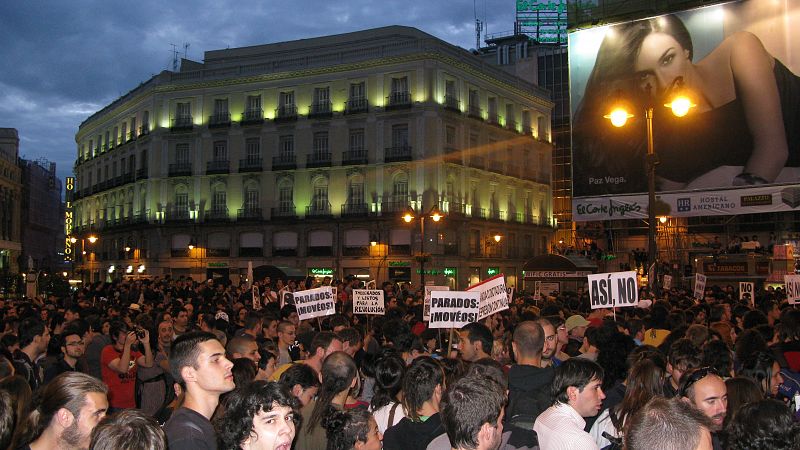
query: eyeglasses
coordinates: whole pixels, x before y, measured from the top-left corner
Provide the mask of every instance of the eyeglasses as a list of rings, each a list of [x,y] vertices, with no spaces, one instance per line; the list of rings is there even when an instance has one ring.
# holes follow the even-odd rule
[[[704,378],[709,375],[713,375],[720,376],[717,370],[712,367],[707,366],[698,369],[690,373],[687,378],[683,381],[680,391],[680,397],[686,397],[688,389],[693,385]]]

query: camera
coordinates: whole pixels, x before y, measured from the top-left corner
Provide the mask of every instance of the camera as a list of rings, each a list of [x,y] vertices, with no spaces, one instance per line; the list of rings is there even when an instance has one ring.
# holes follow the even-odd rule
[[[146,335],[145,332],[146,331],[142,328],[139,327],[135,329],[135,333],[138,339],[144,339]]]

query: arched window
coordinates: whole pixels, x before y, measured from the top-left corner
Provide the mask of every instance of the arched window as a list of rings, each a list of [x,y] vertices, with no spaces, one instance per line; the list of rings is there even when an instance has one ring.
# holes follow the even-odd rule
[[[328,180],[324,177],[320,176],[315,178],[312,184],[313,186],[313,194],[310,207],[310,212],[313,214],[330,214],[330,205],[328,201]]]
[[[295,209],[293,201],[293,183],[291,179],[287,178],[283,178],[278,185],[278,198],[277,200],[278,206],[277,210],[278,214],[282,216],[295,214]]]

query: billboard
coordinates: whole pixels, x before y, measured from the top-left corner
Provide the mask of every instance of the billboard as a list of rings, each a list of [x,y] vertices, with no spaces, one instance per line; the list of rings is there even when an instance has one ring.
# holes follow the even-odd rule
[[[656,214],[674,216],[725,215],[798,210],[800,206],[800,77],[800,2],[741,1],[614,25],[579,30],[569,34],[573,165],[573,216],[576,221],[647,218],[647,131],[645,113],[652,106],[653,146],[658,162],[656,169]],[[695,105],[685,117],[676,117],[664,104],[678,89],[690,94]],[[624,127],[614,127],[605,116],[618,103],[625,103],[633,116]]]

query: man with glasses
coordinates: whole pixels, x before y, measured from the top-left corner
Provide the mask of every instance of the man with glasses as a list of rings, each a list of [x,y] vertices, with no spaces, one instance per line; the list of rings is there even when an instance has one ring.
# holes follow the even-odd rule
[[[79,359],[83,356],[85,349],[85,344],[83,338],[83,332],[76,326],[68,326],[58,338],[62,340],[60,348],[61,352],[56,363],[52,365],[45,371],[44,382],[46,384],[62,373],[77,371],[76,367]]]
[[[539,322],[526,321],[517,325],[512,336],[512,347],[516,362],[510,369],[508,375],[509,403],[506,416],[509,422],[530,429],[540,413],[551,406],[550,387],[555,373],[552,367],[541,368],[541,364],[544,352],[549,351],[551,356],[555,350],[556,338],[552,325],[547,323],[549,330],[545,331]]]
[[[726,385],[724,381],[713,367],[703,367],[687,373],[681,378],[680,395],[682,399],[692,405],[707,416],[711,421],[711,428],[714,450],[722,449],[720,439],[718,434],[722,429],[726,415],[728,399]]]

